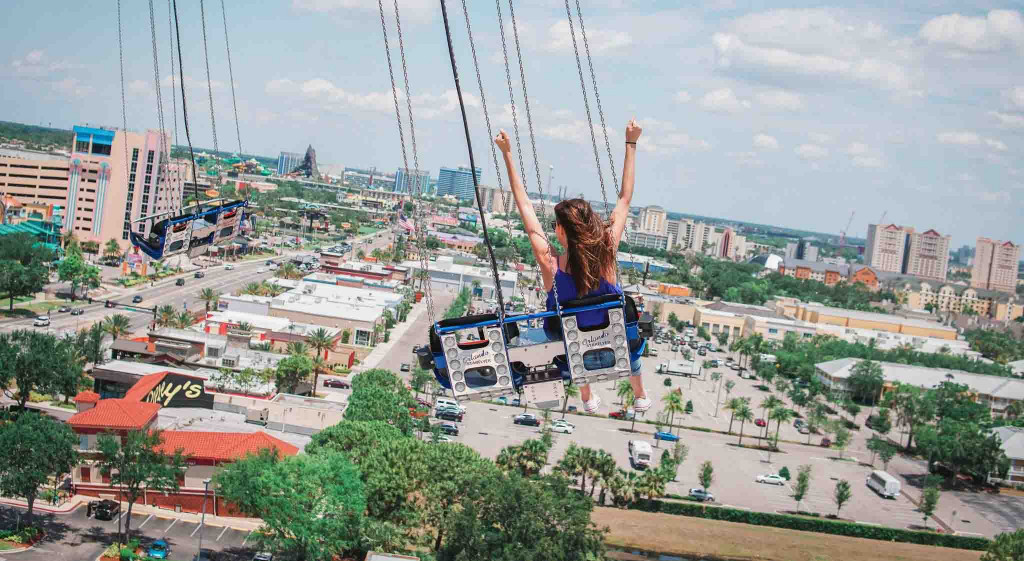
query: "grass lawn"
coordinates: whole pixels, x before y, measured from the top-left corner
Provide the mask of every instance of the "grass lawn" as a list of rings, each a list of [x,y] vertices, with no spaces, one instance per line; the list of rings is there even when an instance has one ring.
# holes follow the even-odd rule
[[[21,309],[28,310],[37,314],[44,314],[50,311],[55,310],[64,305],[70,305],[70,302],[63,300],[49,300],[16,307]]]
[[[666,514],[598,507],[594,511],[592,519],[599,527],[611,527],[607,542],[614,545],[687,556],[709,556],[730,559],[755,559],[767,561],[915,561],[925,559],[929,561],[978,561],[983,552],[866,539],[687,517]]]
[[[2,541],[0,541],[0,551],[9,551],[14,550],[19,548],[17,547],[16,547],[6,542]]]

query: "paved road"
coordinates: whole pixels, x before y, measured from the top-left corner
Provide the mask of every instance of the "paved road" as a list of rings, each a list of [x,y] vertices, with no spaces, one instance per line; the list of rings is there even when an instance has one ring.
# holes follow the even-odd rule
[[[0,559],[7,557],[9,561],[49,561],[60,560],[77,561],[92,560],[99,556],[106,547],[116,539],[118,520],[102,521],[86,517],[87,510],[84,505],[69,514],[36,513],[37,523],[45,528],[47,536],[31,550],[18,553],[0,553]],[[159,538],[165,539],[170,545],[172,559],[191,559],[197,550],[200,533],[199,524],[144,514],[132,514],[132,535],[138,537],[144,546]],[[203,532],[203,547],[220,552],[224,561],[241,561],[250,559],[254,552],[248,542],[249,532],[208,524]],[[18,516],[24,516],[25,509],[0,505],[0,527],[13,527]]]

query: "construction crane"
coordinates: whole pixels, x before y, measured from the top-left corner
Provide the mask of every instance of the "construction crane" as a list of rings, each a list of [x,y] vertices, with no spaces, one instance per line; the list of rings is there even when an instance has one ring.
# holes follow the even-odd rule
[[[879,227],[880,226],[883,225],[885,219],[887,215],[887,211],[888,210],[884,211],[881,217],[878,222]]]
[[[841,232],[839,243],[839,248],[842,249],[846,244],[847,231],[848,231],[852,223],[855,213],[855,211],[851,211],[851,215],[845,228]]]

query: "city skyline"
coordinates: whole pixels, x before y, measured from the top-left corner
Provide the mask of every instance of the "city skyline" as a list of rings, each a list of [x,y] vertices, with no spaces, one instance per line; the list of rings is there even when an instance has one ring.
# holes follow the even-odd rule
[[[861,238],[884,211],[886,222],[951,234],[951,246],[972,245],[978,236],[1021,242],[1024,171],[1018,162],[1024,125],[1024,16],[983,2],[967,6],[946,1],[908,10],[886,5],[749,11],[736,7],[679,9],[623,0],[608,6],[582,6],[617,168],[621,165],[621,123],[636,115],[645,130],[639,149],[635,206],[662,205],[666,210],[824,232],[840,232],[851,210],[857,212],[849,235]],[[403,167],[376,7],[345,0],[294,0],[246,11],[227,5],[243,151],[271,156],[313,144],[321,161],[393,170]],[[69,128],[75,124],[120,126],[120,106],[96,101],[120,99],[115,15],[70,3],[40,33],[0,37],[7,58],[0,67],[10,86],[0,93],[5,119]],[[565,13],[558,3],[538,1],[516,4],[542,182],[553,164],[554,182],[590,199],[600,199]],[[419,1],[401,3],[421,170],[468,164],[437,4]],[[128,128],[140,130],[157,126],[148,15],[141,7],[124,8]],[[512,130],[494,6],[476,5],[470,10],[492,124]],[[194,145],[212,147],[197,6],[180,5],[182,45]],[[496,183],[460,9],[451,9],[453,36],[467,101],[476,159],[484,184]],[[237,150],[220,13],[206,17],[220,150]],[[157,42],[167,127],[172,132],[168,23],[157,2]],[[74,26],[110,29],[109,35],[87,54],[74,50]],[[516,98],[529,190],[537,190],[521,95]],[[403,89],[392,13],[386,13],[398,86]],[[12,20],[33,21],[40,8],[13,5]],[[185,144],[178,99],[178,144]],[[505,12],[506,37],[512,47],[511,25]],[[511,50],[513,76],[518,65]]]

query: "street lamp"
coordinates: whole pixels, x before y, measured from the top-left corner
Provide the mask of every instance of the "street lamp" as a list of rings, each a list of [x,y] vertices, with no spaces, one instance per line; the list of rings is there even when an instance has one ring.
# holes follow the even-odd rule
[[[203,536],[205,532],[205,514],[208,489],[211,479],[203,479],[204,489],[204,496],[200,528],[199,544],[197,554],[201,556],[202,548]]]

